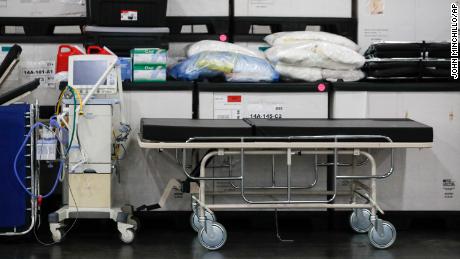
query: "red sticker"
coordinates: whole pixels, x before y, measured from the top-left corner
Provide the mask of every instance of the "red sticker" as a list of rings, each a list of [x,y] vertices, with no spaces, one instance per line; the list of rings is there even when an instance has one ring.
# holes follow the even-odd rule
[[[121,13],[125,14],[126,13],[131,13],[129,12],[137,13],[137,10],[121,10]]]
[[[228,96],[227,98],[227,102],[230,103],[241,103],[242,101],[242,96]]]

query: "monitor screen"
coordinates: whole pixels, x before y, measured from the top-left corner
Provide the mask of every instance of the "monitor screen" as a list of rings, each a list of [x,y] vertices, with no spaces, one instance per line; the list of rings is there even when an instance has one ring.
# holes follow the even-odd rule
[[[86,86],[95,85],[100,78],[104,73],[107,68],[108,64],[108,60],[75,60],[73,66],[73,84],[76,86],[82,85]],[[101,85],[107,85],[106,81]]]

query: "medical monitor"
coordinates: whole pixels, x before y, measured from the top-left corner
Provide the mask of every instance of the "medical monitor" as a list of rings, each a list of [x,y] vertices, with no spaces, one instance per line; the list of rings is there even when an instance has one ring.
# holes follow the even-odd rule
[[[82,94],[86,94],[95,86],[110,64],[117,61],[117,57],[110,55],[78,55],[69,57],[69,71],[68,80],[69,85],[79,90]],[[117,85],[118,83],[116,70],[114,67],[110,72],[106,78],[95,93],[98,94],[115,94],[117,91]]]

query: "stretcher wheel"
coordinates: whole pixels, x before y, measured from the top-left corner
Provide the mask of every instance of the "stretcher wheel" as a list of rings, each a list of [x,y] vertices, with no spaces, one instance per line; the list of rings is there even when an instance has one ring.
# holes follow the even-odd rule
[[[57,229],[56,231],[52,231],[52,240],[56,243],[60,243],[63,239],[64,235],[64,231],[61,229]]]
[[[203,227],[200,222],[199,217],[199,212],[197,211],[192,213],[190,219],[190,223],[193,229],[197,232],[199,232],[202,228]],[[210,213],[209,211],[205,210],[205,215],[206,221],[211,222],[215,222],[216,220],[214,213]]]
[[[128,219],[128,224],[132,225],[133,226],[133,230],[137,232],[140,228],[141,226],[139,218],[135,216],[130,216]]]
[[[135,237],[135,233],[133,229],[126,229],[126,230],[120,233],[120,240],[126,244],[130,244],[134,241]]]
[[[372,226],[371,217],[372,213],[367,209],[356,209],[350,216],[350,225],[353,230],[358,233],[366,233],[370,230]],[[359,216],[360,213],[363,216]]]
[[[225,229],[221,224],[217,223],[212,223],[211,229],[209,232],[204,226],[201,230],[198,235],[198,237],[200,244],[204,247],[209,250],[217,250],[224,246],[225,243],[227,239],[227,233]]]
[[[370,230],[368,234],[369,235],[370,243],[376,248],[380,249],[384,249],[388,248],[393,245],[396,239],[396,229],[391,223],[384,221],[382,223],[382,231],[379,233],[374,225]]]

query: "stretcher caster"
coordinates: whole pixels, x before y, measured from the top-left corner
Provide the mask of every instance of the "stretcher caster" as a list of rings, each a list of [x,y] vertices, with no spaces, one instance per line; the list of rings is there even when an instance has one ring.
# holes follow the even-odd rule
[[[370,242],[374,247],[380,249],[384,249],[388,248],[393,245],[396,239],[396,230],[394,226],[390,223],[385,221],[381,221],[381,222],[373,225],[368,234]]]
[[[125,243],[126,244],[130,244],[134,241],[135,237],[135,226],[129,223],[126,223],[118,222],[117,225],[118,230],[120,234],[119,236],[121,241]]]
[[[199,213],[198,211],[194,211],[191,215],[190,219],[190,223],[195,232],[199,232],[203,227],[199,219]],[[214,214],[206,210],[205,213],[205,217],[207,222],[215,222],[216,220],[216,218]]]
[[[133,229],[136,233],[139,230],[141,225],[140,222],[139,218],[135,216],[130,216],[127,223],[133,226]]]
[[[128,229],[120,233],[120,240],[126,244],[130,244],[134,241],[135,237],[135,233],[133,229]]]
[[[52,238],[53,242],[58,243],[59,243],[63,240],[64,236],[64,232],[63,227],[64,229],[65,225],[60,223],[53,223],[51,224],[50,225],[50,229],[52,236]]]
[[[224,246],[225,243],[227,239],[227,233],[225,229],[221,224],[217,223],[212,223],[213,224],[210,226],[201,228],[201,230],[198,234],[198,238],[201,245],[207,249],[210,250],[217,250]],[[211,224],[211,223],[207,223],[207,224]]]
[[[58,243],[60,243],[62,240],[64,236],[64,231],[61,229],[57,229],[57,230],[52,232],[52,238],[53,242]]]
[[[353,230],[358,233],[368,233],[372,226],[371,217],[371,212],[367,209],[355,209],[351,215],[350,216],[350,225]]]

